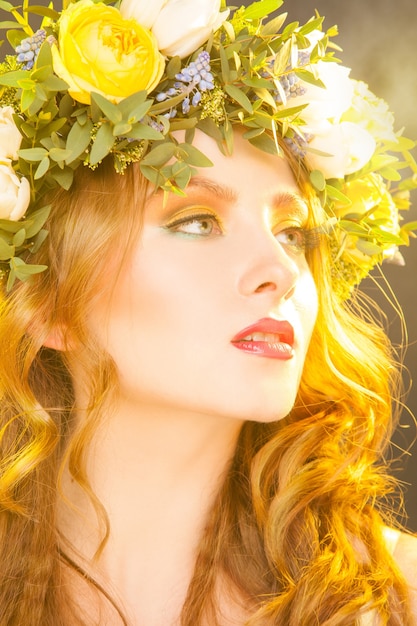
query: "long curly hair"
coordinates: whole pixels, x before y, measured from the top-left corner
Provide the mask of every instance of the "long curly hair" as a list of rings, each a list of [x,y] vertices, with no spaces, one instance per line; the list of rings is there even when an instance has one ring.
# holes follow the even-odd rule
[[[319,311],[294,409],[284,420],[272,424],[244,423],[233,459],[208,519],[181,617],[182,626],[221,625],[216,593],[219,579],[226,580],[251,609],[247,626],[353,626],[366,611],[376,609],[385,624],[396,626],[411,624],[405,583],[387,547],[383,533],[384,523],[392,523],[390,501],[397,488],[384,459],[396,415],[395,398],[399,397],[399,373],[387,336],[363,301],[338,302],[331,287],[329,251],[325,243],[308,252],[308,260],[318,288]],[[106,513],[90,487],[85,462],[103,410],[117,389],[117,373],[112,361],[86,329],[85,321],[98,293],[110,292],[140,233],[146,186],[136,166],[129,167],[124,176],[117,175],[110,164],[103,163],[96,171],[79,171],[71,192],[54,192],[47,244],[39,252],[35,262],[48,264],[48,271],[16,287],[1,300],[0,315],[0,622],[1,626],[85,626],[92,623],[79,608],[69,588],[61,583],[63,572],[69,570],[84,584],[99,591],[104,601],[115,605],[109,594],[68,557],[56,527],[56,508],[63,465],[68,464],[74,479],[85,489],[94,505],[103,530],[102,549],[109,531]],[[60,333],[69,345],[75,338],[83,346],[81,367],[86,374],[89,402],[82,424],[73,420],[75,399],[67,353],[44,347],[52,333]],[[322,220],[322,212],[298,163],[292,162],[301,189],[310,205],[312,226]],[[119,611],[120,623],[128,623]]]

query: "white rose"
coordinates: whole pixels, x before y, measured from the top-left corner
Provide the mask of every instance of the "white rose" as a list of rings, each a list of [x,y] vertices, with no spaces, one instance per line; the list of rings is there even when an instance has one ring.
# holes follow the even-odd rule
[[[379,98],[369,89],[367,84],[361,81],[353,80],[354,90],[354,94],[351,108],[343,115],[343,120],[355,122],[364,128],[378,141],[386,141],[397,142],[398,140],[394,130],[394,117],[390,110],[388,105],[383,99]]]
[[[208,40],[212,32],[216,31],[228,17],[229,11],[220,12],[221,0],[151,0],[122,0],[120,11],[124,18],[132,18],[141,24],[151,29],[156,37],[158,42],[159,50],[166,56],[179,56],[183,58],[192,53]]]
[[[314,66],[314,71],[316,75],[323,83],[325,87],[318,87],[302,80],[299,81],[298,85],[303,87],[305,94],[290,98],[286,105],[293,107],[304,104],[308,105],[301,113],[303,120],[311,127],[325,119],[338,122],[345,111],[351,107],[354,91],[354,86],[353,82],[349,77],[350,69],[333,62],[318,61]]]
[[[122,0],[120,8],[120,13],[124,19],[134,19],[144,27],[151,29],[156,19],[162,8],[170,0]]]
[[[18,157],[17,153],[21,145],[22,137],[13,119],[14,110],[11,106],[8,106],[0,108],[0,160],[8,159],[17,160]]]
[[[25,213],[30,201],[30,186],[28,180],[24,178],[19,179],[10,165],[4,163],[0,165],[0,219],[7,219],[13,221],[18,221]]]
[[[316,127],[314,138],[308,143],[310,149],[323,153],[307,152],[306,159],[308,166],[312,169],[317,169],[321,171],[326,179],[333,178],[341,178],[362,168],[371,159],[376,147],[375,140],[367,131],[356,124],[349,122],[343,122],[339,124],[332,124],[328,122],[322,122],[320,128]]]

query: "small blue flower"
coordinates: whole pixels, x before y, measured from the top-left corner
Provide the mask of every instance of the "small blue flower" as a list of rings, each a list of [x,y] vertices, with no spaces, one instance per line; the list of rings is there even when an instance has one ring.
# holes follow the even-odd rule
[[[41,47],[46,38],[46,31],[40,28],[33,36],[23,39],[19,45],[15,49],[18,62],[24,63],[23,69],[29,70],[33,68],[35,62]]]
[[[183,95],[185,96],[182,102],[181,110],[184,115],[188,114],[192,106],[195,107],[200,104],[203,92],[214,89],[214,78],[211,72],[210,63],[210,56],[208,52],[204,51],[199,54],[197,58],[175,75],[176,82],[167,91],[158,93],[156,97],[157,102],[162,102],[174,96]],[[176,109],[172,109],[176,114]]]

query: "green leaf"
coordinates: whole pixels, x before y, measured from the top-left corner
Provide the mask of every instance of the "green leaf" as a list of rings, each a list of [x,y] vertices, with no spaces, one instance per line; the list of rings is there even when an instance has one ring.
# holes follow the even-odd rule
[[[253,108],[251,103],[249,99],[243,91],[233,85],[229,85],[225,84],[224,89],[229,96],[234,100],[240,104],[248,113],[252,114]]]
[[[299,78],[308,83],[318,87],[325,88],[325,87],[324,83],[311,72],[307,70],[303,69],[299,69],[295,68],[294,72],[297,76]]]
[[[219,46],[219,50],[221,65],[221,70],[222,76],[224,83],[228,83],[230,80],[230,71],[229,64],[227,56],[225,49],[222,45]]]
[[[264,132],[260,135],[249,138],[249,142],[254,146],[266,153],[271,154],[275,156],[279,153],[279,149],[270,135]]]
[[[50,166],[50,159],[46,155],[39,164],[39,165],[36,170],[34,177],[35,180],[38,180],[44,176],[47,172]]]
[[[34,5],[23,10],[29,13],[34,14],[52,19],[53,21],[57,21],[59,17],[60,14],[56,11],[52,9],[43,6],[38,5]]]
[[[258,0],[247,7],[243,13],[243,18],[248,20],[257,19],[261,19],[279,8],[283,4],[283,0]]]
[[[413,222],[409,222],[403,225],[402,226],[402,230],[405,230],[409,232],[416,230],[417,230],[417,221],[411,221]]]
[[[326,190],[329,198],[336,200],[344,204],[344,205],[348,205],[352,204],[352,202],[349,198],[349,197],[345,195],[339,190],[335,187],[328,184],[326,186]]]
[[[156,187],[161,180],[159,171],[153,167],[142,163],[144,162],[140,162],[140,170],[143,175],[148,180]]]
[[[1,9],[7,12],[11,12],[14,8],[13,5],[5,0],[0,0],[0,9]],[[15,26],[15,23],[14,24]]]
[[[146,100],[147,92],[142,90],[131,95],[124,99],[118,104],[118,108],[122,115],[122,120],[128,121],[132,118],[138,118],[139,115],[143,116],[145,114],[152,104],[151,100]],[[146,109],[141,115],[141,107],[144,107],[146,101]],[[137,113],[137,109],[139,109],[139,114]]]
[[[122,121],[122,114],[117,105],[112,103],[106,98],[100,94],[92,92],[91,95],[92,100],[112,123],[116,124]]]
[[[14,269],[15,275],[20,280],[24,281],[34,275],[42,272],[47,269],[47,265],[33,265],[24,263],[21,258],[16,257],[12,261],[15,265]]]
[[[93,127],[91,120],[86,120],[83,125],[77,121],[72,127],[69,133],[68,132],[66,147],[71,151],[71,155],[67,159],[67,163],[71,163],[77,159],[81,154],[85,152],[91,140],[91,134]]]
[[[7,29],[12,28],[16,27],[16,22],[12,21],[1,21],[0,24],[0,30],[9,30]]]
[[[20,157],[27,161],[34,162],[41,161],[49,153],[43,148],[37,147],[39,148],[20,149],[18,152],[19,157]]]
[[[268,80],[264,78],[252,77],[253,78],[249,77],[250,78],[243,78],[242,82],[247,86],[250,87],[257,89],[261,89],[262,88],[267,89],[271,89],[271,81]]]
[[[50,152],[49,150],[49,155],[52,160],[56,162],[60,162],[65,161],[72,156],[72,151],[68,149],[64,149],[55,147],[56,148],[51,148]]]
[[[122,122],[118,123],[116,123],[113,128],[113,136],[115,137],[126,136],[132,129],[132,125],[128,123]]]
[[[69,88],[66,82],[58,77],[54,75],[50,75],[44,82],[44,86],[50,91],[55,92],[61,91],[65,91]]]
[[[30,217],[25,220],[22,225],[26,228],[26,233],[27,239],[30,239],[36,235],[40,230],[42,228],[48,217],[51,209],[51,205],[47,205],[33,212]]]
[[[52,176],[63,189],[69,190],[72,184],[74,176],[74,172],[70,167],[66,167],[63,169],[55,168],[51,174]]]
[[[39,68],[43,66],[50,67],[53,65],[52,61],[52,57],[51,46],[46,40],[42,45],[39,51],[36,61],[35,68]]]
[[[49,234],[47,230],[44,229],[40,230],[34,241],[30,251],[33,255],[34,254],[38,251],[42,244],[46,239],[48,235]]]
[[[379,255],[382,251],[381,247],[376,244],[373,243],[362,239],[358,239],[356,243],[356,246],[359,251],[369,256]]]
[[[180,189],[185,189],[190,181],[192,170],[189,165],[183,162],[175,162],[172,167],[172,172],[175,182]]]
[[[186,143],[181,143],[178,147],[186,156],[183,160],[187,162],[187,163],[196,167],[209,167],[213,166],[212,161],[202,152],[194,146]]]
[[[26,238],[26,231],[23,227],[14,235],[13,240],[13,245],[17,248],[23,245],[24,242]]]
[[[114,145],[115,141],[110,124],[102,124],[98,131],[90,153],[90,161],[91,165],[96,165],[101,161],[107,156]]]
[[[4,261],[9,259],[13,257],[15,250],[14,246],[8,244],[0,235],[0,260]]]
[[[170,142],[166,142],[162,144],[155,147],[142,159],[141,164],[149,166],[159,167],[168,162],[175,154],[177,148],[176,144]]]
[[[162,140],[163,136],[160,132],[148,125],[140,123],[134,125],[129,133],[126,133],[126,137],[139,140],[150,140],[155,141]]]
[[[281,29],[287,18],[288,13],[284,13],[279,15],[266,23],[262,29],[262,33],[264,36],[271,35],[276,35]]]
[[[310,174],[310,180],[314,188],[319,191],[324,191],[324,190],[326,186],[326,180],[324,176],[320,170],[313,170]]]
[[[4,74],[0,74],[0,84],[5,86],[19,88],[19,82],[28,78],[29,74],[28,70],[18,70],[16,71],[8,72]]]
[[[179,56],[175,56],[170,59],[166,68],[166,72],[168,79],[173,80],[175,79],[176,74],[180,72],[181,68],[181,60]]]

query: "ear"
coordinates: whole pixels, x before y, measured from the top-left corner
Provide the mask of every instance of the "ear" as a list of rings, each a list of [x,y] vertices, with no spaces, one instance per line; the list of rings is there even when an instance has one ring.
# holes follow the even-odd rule
[[[55,326],[49,333],[46,338],[43,342],[43,346],[49,348],[62,352],[67,352],[73,350],[75,347],[76,343],[71,337],[68,329],[61,326]]]

